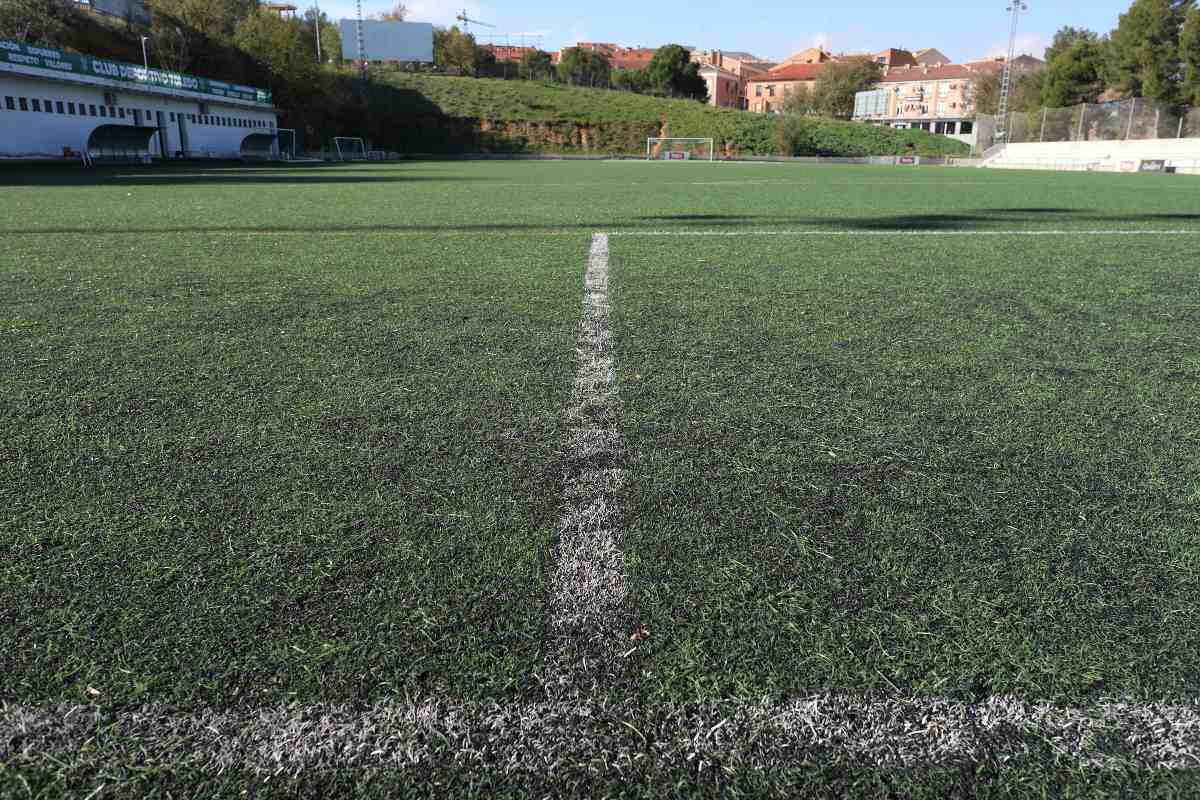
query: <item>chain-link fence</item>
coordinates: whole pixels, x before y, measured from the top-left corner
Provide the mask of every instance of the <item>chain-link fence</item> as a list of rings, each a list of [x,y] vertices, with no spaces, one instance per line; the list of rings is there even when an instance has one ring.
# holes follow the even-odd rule
[[[1007,142],[1012,143],[1084,141],[1101,141],[1178,138],[1200,138],[1200,109],[1181,109],[1141,97],[1129,100],[1098,104],[1088,104],[1065,108],[1048,108],[1027,112],[1014,112],[1008,115]],[[980,115],[979,120],[992,120],[997,130],[994,141],[1003,140],[1003,128],[994,117]],[[992,142],[984,142],[980,136],[979,151],[985,150]]]

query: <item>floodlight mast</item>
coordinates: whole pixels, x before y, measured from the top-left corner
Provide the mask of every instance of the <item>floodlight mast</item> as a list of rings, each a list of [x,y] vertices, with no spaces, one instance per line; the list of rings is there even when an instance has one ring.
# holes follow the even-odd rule
[[[1009,140],[1008,109],[1010,95],[1012,75],[1012,66],[1015,55],[1017,30],[1020,13],[1028,10],[1028,6],[1020,0],[1012,0],[1011,5],[1005,9],[1011,13],[1011,24],[1007,55],[1003,68],[998,113],[999,124],[1003,127],[1000,138],[1002,144],[1007,144]]]
[[[356,0],[357,17],[356,19],[357,55],[359,59],[363,78],[367,79],[368,64],[365,51],[363,27],[362,0]]]

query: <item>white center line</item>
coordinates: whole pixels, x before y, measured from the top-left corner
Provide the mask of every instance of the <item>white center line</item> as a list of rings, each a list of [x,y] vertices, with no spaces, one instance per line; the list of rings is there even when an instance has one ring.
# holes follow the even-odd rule
[[[627,595],[623,556],[620,549],[618,496],[626,478],[620,463],[623,449],[619,428],[620,410],[609,318],[608,281],[608,236],[600,232],[593,236],[585,278],[584,307],[577,348],[577,370],[566,418],[568,434],[564,480],[565,505],[558,526],[557,559],[548,606],[548,649],[543,680],[548,695],[556,698],[593,694],[612,682],[621,671],[622,615]]]

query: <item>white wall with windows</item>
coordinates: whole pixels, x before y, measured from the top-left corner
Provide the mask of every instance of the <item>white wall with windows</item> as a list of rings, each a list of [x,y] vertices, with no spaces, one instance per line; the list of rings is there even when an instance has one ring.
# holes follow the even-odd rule
[[[82,152],[97,158],[236,158],[273,152],[277,121],[273,108],[224,99],[198,100],[167,89],[116,88],[110,89],[65,77],[59,80],[0,71],[0,158],[78,158]]]

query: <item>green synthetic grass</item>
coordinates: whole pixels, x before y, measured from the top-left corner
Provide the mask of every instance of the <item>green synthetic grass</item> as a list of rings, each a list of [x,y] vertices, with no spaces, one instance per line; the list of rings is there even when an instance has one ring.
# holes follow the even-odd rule
[[[437,241],[204,234],[133,236],[8,237],[3,263],[4,335],[0,349],[0,531],[0,671],[5,699],[88,698],[95,691],[105,704],[167,700],[185,705],[320,699],[367,700],[413,692],[511,698],[539,663],[546,554],[556,509],[558,421],[571,373],[579,240],[490,238],[485,249]]]
[[[1200,407],[1194,390],[1200,378],[1200,279],[1195,270],[1199,241],[1180,239],[1117,244],[1105,238],[998,239],[869,239],[618,240],[613,263],[613,311],[632,473],[626,550],[648,640],[641,690],[653,699],[788,695],[824,688],[977,698],[1000,693],[1078,703],[1103,696],[1192,697],[1200,690],[1200,481]]]
[[[1187,176],[1028,173],[966,169],[718,163],[572,162],[431,162],[308,167],[202,168],[195,165],[146,169],[36,170],[10,167],[0,170],[3,193],[0,234],[191,232],[339,232],[378,235],[406,234],[579,233],[621,229],[717,229],[732,232],[775,229],[906,230],[1117,229],[1195,227],[1200,221],[1200,183]]]
[[[0,170],[0,664],[0,703],[168,704],[185,708],[447,696],[509,701],[535,695],[546,633],[542,619],[562,477],[562,411],[569,395],[588,241],[593,231],[809,231],[1200,230],[1200,184],[1187,177],[723,164],[428,162],[310,168]],[[624,544],[633,605],[647,632],[623,691],[646,702],[836,689],[979,698],[998,691],[1065,702],[1196,697],[1200,620],[1200,406],[1198,237],[1056,237],[611,237],[611,296],[628,463]],[[1094,773],[1047,757],[1044,762],[908,771],[800,767],[786,774],[700,776],[667,764],[625,777],[588,772],[540,779],[475,774],[465,763],[413,774],[280,776],[274,790],[245,777],[123,765],[81,773],[0,768],[0,796],[131,796],[488,794],[755,795],[1185,797],[1195,793],[1195,773]]]

